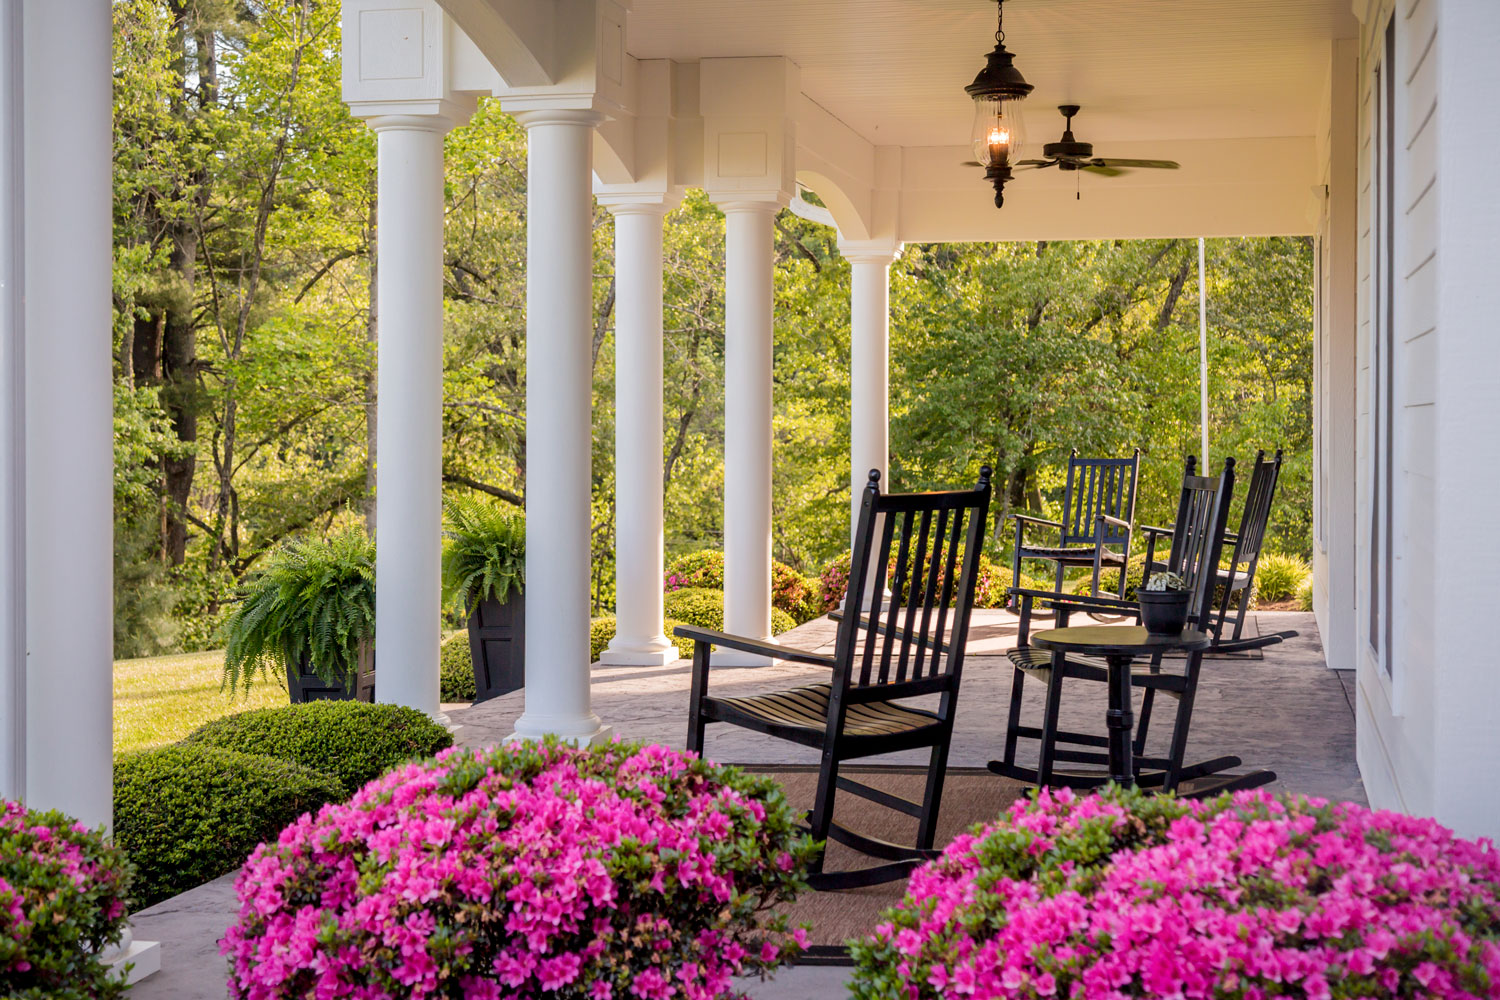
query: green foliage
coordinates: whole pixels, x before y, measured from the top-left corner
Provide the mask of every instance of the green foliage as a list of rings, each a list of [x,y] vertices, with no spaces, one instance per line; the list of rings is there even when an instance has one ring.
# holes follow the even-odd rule
[[[724,589],[724,554],[718,550],[699,550],[676,558],[667,565],[665,586],[667,590],[693,588]]]
[[[1310,574],[1298,590],[1297,594],[1298,610],[1304,612],[1311,612],[1314,610],[1313,587],[1313,582]]]
[[[1307,562],[1299,557],[1267,552],[1260,557],[1256,571],[1256,585],[1258,599],[1268,602],[1280,602],[1295,599],[1306,581],[1310,578],[1311,570]]]
[[[521,513],[490,498],[474,495],[444,496],[444,526],[447,539],[443,552],[442,567],[445,601],[466,614],[481,600],[504,601],[511,592],[521,593],[524,582],[525,556],[525,519]]]
[[[616,619],[612,617],[595,618],[591,623],[590,635],[591,641],[591,661],[597,661],[603,651],[614,637],[616,629]],[[683,623],[667,617],[663,623],[663,631],[666,637],[672,641],[680,658],[692,658],[694,641],[675,637],[673,628]]]
[[[717,631],[723,631],[723,591],[701,588],[687,588],[666,594],[664,600],[667,617],[683,623]],[[794,628],[797,623],[789,614],[774,606],[771,611],[771,634],[776,635]]]
[[[182,745],[209,747],[263,755],[333,775],[342,785],[346,797],[406,759],[431,756],[453,744],[449,731],[418,710],[403,706],[327,700],[243,712],[210,721],[185,738]]]
[[[107,841],[102,830],[91,830],[58,811],[30,811],[17,802],[0,800],[0,994],[11,1000],[110,1000],[124,995],[125,987],[97,958],[101,948],[119,942],[125,930],[132,872],[121,850]]]
[[[236,869],[259,843],[276,838],[280,830],[303,813],[343,798],[343,789],[334,775],[269,757],[206,746],[173,745],[117,758],[114,765],[114,840],[138,871],[134,890],[141,906],[148,906]]]
[[[284,669],[307,659],[313,671],[326,681],[353,674],[360,644],[374,639],[375,615],[375,546],[360,529],[347,529],[328,538],[295,541],[273,553],[262,572],[251,581],[245,599],[232,614],[226,626],[225,683],[232,690],[242,684],[248,690],[256,667]]]
[[[473,702],[477,692],[467,631],[459,631],[442,642],[440,649],[440,700],[445,703]]]

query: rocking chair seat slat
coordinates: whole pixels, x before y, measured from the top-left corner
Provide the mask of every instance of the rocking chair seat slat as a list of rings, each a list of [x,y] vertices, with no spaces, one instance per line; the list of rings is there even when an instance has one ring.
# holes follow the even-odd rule
[[[709,699],[737,710],[741,713],[781,727],[806,729],[821,734],[826,730],[831,684],[819,683],[751,696]],[[850,736],[891,736],[928,727],[940,722],[935,714],[884,701],[872,701],[847,706],[844,733]]]

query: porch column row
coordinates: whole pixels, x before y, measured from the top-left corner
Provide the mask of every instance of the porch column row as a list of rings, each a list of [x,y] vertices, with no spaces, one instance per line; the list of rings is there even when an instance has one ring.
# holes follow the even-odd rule
[[[378,512],[376,615],[377,698],[380,702],[410,706],[440,719],[438,670],[439,620],[433,609],[440,604],[443,302],[444,136],[456,121],[440,113],[374,116],[366,122],[377,135],[377,168],[379,267],[376,292],[381,309],[381,331],[378,339],[376,480]]]
[[[725,308],[724,601],[724,630],[729,633],[770,640],[773,308],[774,288],[773,223],[782,203],[775,200],[726,200],[718,203],[726,218],[725,271]],[[734,665],[759,666],[770,662],[766,657],[722,649],[715,657],[716,662]]]
[[[616,488],[616,633],[600,657],[601,663],[617,665],[665,665],[678,659],[675,646],[663,632],[663,354],[662,231],[664,215],[676,197],[663,195],[649,200],[635,195],[599,197],[615,216],[616,338],[615,484]]]

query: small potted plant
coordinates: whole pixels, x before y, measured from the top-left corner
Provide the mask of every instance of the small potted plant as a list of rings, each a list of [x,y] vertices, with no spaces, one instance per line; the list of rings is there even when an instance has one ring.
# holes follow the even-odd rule
[[[446,600],[466,617],[475,680],[476,703],[524,687],[525,615],[523,588],[525,561],[525,517],[486,498],[464,495],[444,498],[446,543],[443,555],[443,580]]]
[[[231,690],[241,685],[248,690],[256,668],[285,668],[291,702],[329,699],[373,702],[375,681],[373,643],[375,632],[375,545],[361,529],[353,528],[324,539],[296,540],[273,553],[260,573],[251,580],[245,597],[226,622],[225,683]]]
[[[1160,635],[1179,635],[1183,630],[1186,623],[1190,593],[1186,582],[1180,574],[1168,571],[1161,571],[1153,574],[1138,594],[1142,623],[1149,633]]]

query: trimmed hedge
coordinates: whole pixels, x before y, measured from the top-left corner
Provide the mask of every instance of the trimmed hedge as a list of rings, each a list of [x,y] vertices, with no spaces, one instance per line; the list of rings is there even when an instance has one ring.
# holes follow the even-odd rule
[[[114,763],[114,841],[137,870],[133,893],[143,908],[239,868],[259,843],[276,839],[281,830],[300,815],[346,797],[336,776],[272,757],[209,746],[178,744],[120,757]]]
[[[668,617],[686,624],[717,631],[723,631],[723,591],[701,588],[686,588],[668,593],[664,596],[665,610]],[[771,611],[771,628],[773,636],[796,627],[797,623],[791,615],[779,608],[773,607]]]
[[[182,743],[264,755],[324,772],[338,780],[346,797],[406,759],[432,756],[453,743],[451,733],[423,713],[405,706],[344,701],[318,701],[238,713],[208,722],[186,738]]]
[[[445,703],[464,702],[473,702],[477,694],[467,631],[460,631],[443,642],[440,648],[440,700]]]

